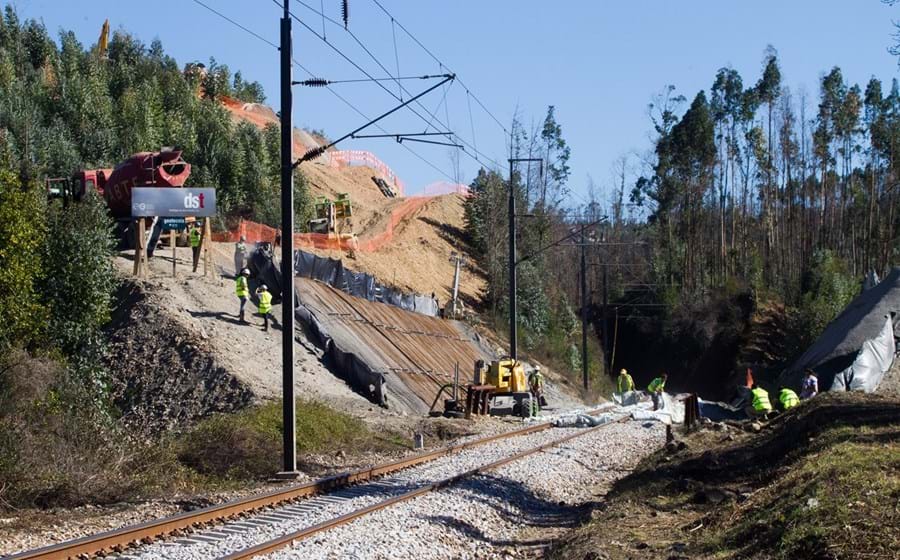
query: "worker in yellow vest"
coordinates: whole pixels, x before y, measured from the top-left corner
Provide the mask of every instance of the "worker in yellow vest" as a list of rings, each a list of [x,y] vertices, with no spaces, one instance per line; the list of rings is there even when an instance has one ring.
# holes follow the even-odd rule
[[[658,377],[653,379],[648,386],[647,390],[650,395],[653,402],[653,410],[655,411],[659,409],[662,401],[662,397],[667,379],[667,373],[663,373]]]
[[[196,220],[189,231],[190,243],[193,255],[193,272],[196,272],[199,264],[200,256],[201,242],[202,238],[200,229]]]
[[[786,411],[796,406],[800,403],[800,398],[793,390],[782,387],[779,394],[779,399],[782,410]]]
[[[239,317],[240,323],[246,323],[245,316],[245,307],[249,294],[249,284],[248,279],[250,275],[249,269],[245,268],[238,273],[235,282],[235,292],[240,302]]]
[[[256,291],[258,298],[258,313],[264,318],[264,330],[268,332],[269,324],[269,320],[271,316],[272,300],[272,296],[265,284],[262,284]]]
[[[751,404],[745,409],[751,418],[765,418],[772,410],[768,392],[764,389],[755,384],[754,385],[751,391]]]
[[[627,370],[623,368],[620,371],[619,375],[617,379],[617,391],[620,395],[634,390],[634,382]]]
[[[539,366],[536,366],[529,375],[528,380],[530,390],[538,407],[546,405],[546,401],[543,395],[544,387],[544,377]]]

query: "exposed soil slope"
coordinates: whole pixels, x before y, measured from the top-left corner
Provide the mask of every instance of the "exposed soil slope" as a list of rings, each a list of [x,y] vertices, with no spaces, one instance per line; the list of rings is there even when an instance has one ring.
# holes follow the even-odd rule
[[[379,251],[371,253],[357,253],[354,260],[338,251],[313,250],[318,254],[335,258],[344,258],[346,267],[374,275],[382,282],[396,286],[404,290],[426,294],[434,293],[443,307],[451,296],[454,271],[454,265],[450,260],[451,252],[462,253],[468,259],[461,273],[460,290],[464,304],[471,309],[481,297],[487,283],[482,272],[472,262],[465,236],[463,206],[464,199],[459,195],[445,195],[432,198],[421,208],[399,223],[394,230],[395,240]]]
[[[159,294],[148,294],[141,285],[127,280],[120,289],[112,323],[106,329],[108,338],[105,359],[113,378],[113,397],[117,407],[126,412],[123,420],[141,432],[158,433],[188,425],[198,419],[215,412],[232,412],[249,404],[254,399],[250,389],[219,363],[212,346],[202,333],[191,330],[166,313]]]
[[[463,198],[459,195],[443,195],[435,198],[394,226],[394,241],[375,253],[357,253],[355,261],[349,262],[347,267],[375,275],[382,282],[395,285],[405,290],[426,294],[433,292],[444,305],[451,296],[454,266],[448,261],[452,250],[469,256],[469,248],[465,241]],[[391,213],[403,200],[385,197],[373,181],[378,172],[367,167],[331,167],[314,160],[303,165],[302,170],[309,181],[311,195],[335,199],[339,193],[349,193],[353,211],[350,226],[361,240],[366,240],[385,231],[391,220]],[[274,110],[264,105],[232,102],[224,104],[235,120],[248,122],[262,128],[269,124],[278,124]],[[470,264],[464,268],[461,283],[463,302],[470,308],[479,300],[486,285],[483,275],[471,264],[474,260],[468,259]],[[294,153],[301,154],[309,148],[322,143],[323,139],[301,130],[294,130]],[[308,249],[313,252],[335,258],[346,257],[339,251]]]
[[[215,244],[215,275],[202,277],[202,264],[199,273],[191,273],[190,248],[178,248],[178,278],[172,278],[171,249],[160,249],[151,261],[150,279],[137,282],[155,310],[145,320],[138,320],[136,327],[156,331],[155,324],[168,325],[174,333],[185,333],[186,344],[201,348],[211,356],[215,369],[235,378],[257,399],[279,398],[281,385],[281,333],[278,323],[266,333],[261,328],[262,320],[252,315],[256,308],[248,302],[247,317],[251,324],[243,325],[237,319],[238,301],[234,293],[233,268],[230,245]],[[333,407],[359,417],[366,417],[377,422],[397,415],[375,407],[327,369],[321,362],[316,349],[298,342],[295,346],[295,383],[297,396],[305,399],[326,401]],[[168,362],[150,359],[170,352],[171,342],[167,336],[146,336],[129,342],[118,358],[127,370],[131,370],[129,353],[134,351],[141,360],[148,359],[151,365],[138,368],[158,377],[154,383],[179,383],[180,367],[172,369],[165,367]],[[132,262],[129,255],[117,258],[117,263],[125,275],[130,275]],[[167,400],[151,406],[178,406]],[[281,316],[280,304],[272,309],[276,318]]]

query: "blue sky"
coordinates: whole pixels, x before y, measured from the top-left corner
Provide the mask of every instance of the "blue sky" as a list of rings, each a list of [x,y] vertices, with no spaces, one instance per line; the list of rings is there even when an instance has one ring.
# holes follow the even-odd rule
[[[795,93],[805,86],[813,109],[821,74],[837,64],[849,82],[864,85],[873,74],[887,82],[897,76],[897,60],[887,52],[893,30],[891,19],[900,19],[900,9],[882,5],[878,0],[759,0],[748,2],[717,0],[540,1],[534,0],[380,0],[384,6],[449,68],[458,73],[464,83],[507,127],[516,109],[526,124],[541,121],[548,105],[554,105],[572,151],[571,204],[581,204],[589,174],[602,189],[611,182],[611,165],[621,154],[649,149],[647,105],[652,96],[670,83],[689,98],[710,85],[718,68],[728,65],[740,71],[746,86],[757,80],[765,47],[770,43],[778,50],[786,83]],[[125,0],[14,0],[21,17],[42,19],[50,30],[72,29],[86,45],[95,42],[104,18],[109,18],[113,29],[125,28],[148,43],[156,37],[179,62],[206,61],[210,56],[264,85],[270,105],[278,105],[278,52],[188,0],[171,1],[172,10],[159,9],[152,2]],[[370,0],[350,0],[352,31],[392,73],[398,64],[402,76],[440,72],[439,65],[396,26],[397,58],[390,19]],[[505,138],[502,130],[457,83],[446,94],[434,92],[422,103],[478,150],[505,167]],[[455,177],[449,149],[421,144],[413,147],[431,166],[391,140],[354,140],[341,147],[374,151],[402,177],[413,192],[432,182]],[[324,89],[295,88],[295,124],[324,130],[334,138],[362,124],[362,118]],[[294,58],[321,77],[330,79],[355,78],[363,75],[296,22]],[[203,0],[210,5],[277,44],[279,9],[271,0]],[[339,93],[368,115],[376,115],[396,105],[396,99],[372,84],[335,85]],[[374,75],[386,75],[343,29],[326,22],[326,38]],[[389,132],[424,131],[425,122],[406,110],[384,122]],[[340,0],[304,0],[334,19],[340,19]],[[322,19],[293,0],[293,11],[320,34]],[[458,162],[463,183],[471,180],[479,165],[462,153]],[[404,82],[411,93],[424,89],[424,81]],[[397,94],[396,84],[384,84]],[[296,77],[307,76],[296,68]]]

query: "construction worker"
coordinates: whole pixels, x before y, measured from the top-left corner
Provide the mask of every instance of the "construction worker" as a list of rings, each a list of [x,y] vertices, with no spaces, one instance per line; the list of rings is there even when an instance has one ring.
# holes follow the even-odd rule
[[[543,403],[544,378],[539,366],[536,366],[529,375],[528,380],[531,392],[540,407]]]
[[[622,368],[620,371],[619,375],[617,379],[617,391],[620,395],[634,390],[634,382],[632,378],[628,373],[626,369]]]
[[[193,272],[196,272],[199,264],[201,244],[201,232],[197,222],[195,221],[192,225],[189,233],[191,246],[193,255]]]
[[[752,400],[750,405],[746,409],[748,416],[752,418],[765,418],[767,414],[773,410],[769,399],[769,395],[767,391],[754,383],[751,393]]]
[[[817,395],[818,391],[818,381],[813,370],[811,369],[807,369],[801,387],[801,392],[800,397],[803,401],[809,399]]]
[[[235,276],[236,278],[240,277],[241,273],[244,268],[247,254],[246,243],[246,236],[241,236],[238,242],[235,246],[234,258],[235,272]]]
[[[264,318],[264,330],[268,332],[270,315],[272,305],[272,296],[265,284],[261,284],[256,291],[258,298],[258,313]]]
[[[245,316],[245,307],[249,294],[249,286],[248,279],[250,275],[250,270],[245,268],[240,271],[236,278],[235,285],[235,292],[240,301],[239,319],[241,323],[246,323]]]
[[[653,410],[655,411],[659,409],[665,387],[665,384],[667,380],[667,373],[663,373],[658,377],[653,379],[648,386],[647,390],[650,395],[653,402]]]
[[[796,393],[793,390],[783,387],[779,391],[779,399],[782,410],[786,411],[798,405],[800,400]]]

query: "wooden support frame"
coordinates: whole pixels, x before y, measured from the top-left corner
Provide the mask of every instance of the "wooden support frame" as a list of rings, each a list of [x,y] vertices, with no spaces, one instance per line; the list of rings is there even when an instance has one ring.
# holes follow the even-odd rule
[[[178,233],[176,229],[171,229],[169,239],[172,252],[172,276],[173,278],[177,277],[177,239]]]
[[[148,266],[147,251],[146,228],[145,219],[139,218],[133,222],[132,226],[136,230],[135,237],[135,246],[133,276],[147,278],[149,275]]]
[[[210,218],[208,217],[204,219],[204,224],[201,236],[201,250],[204,266],[204,276],[208,276],[213,273],[211,244],[212,238]]]

